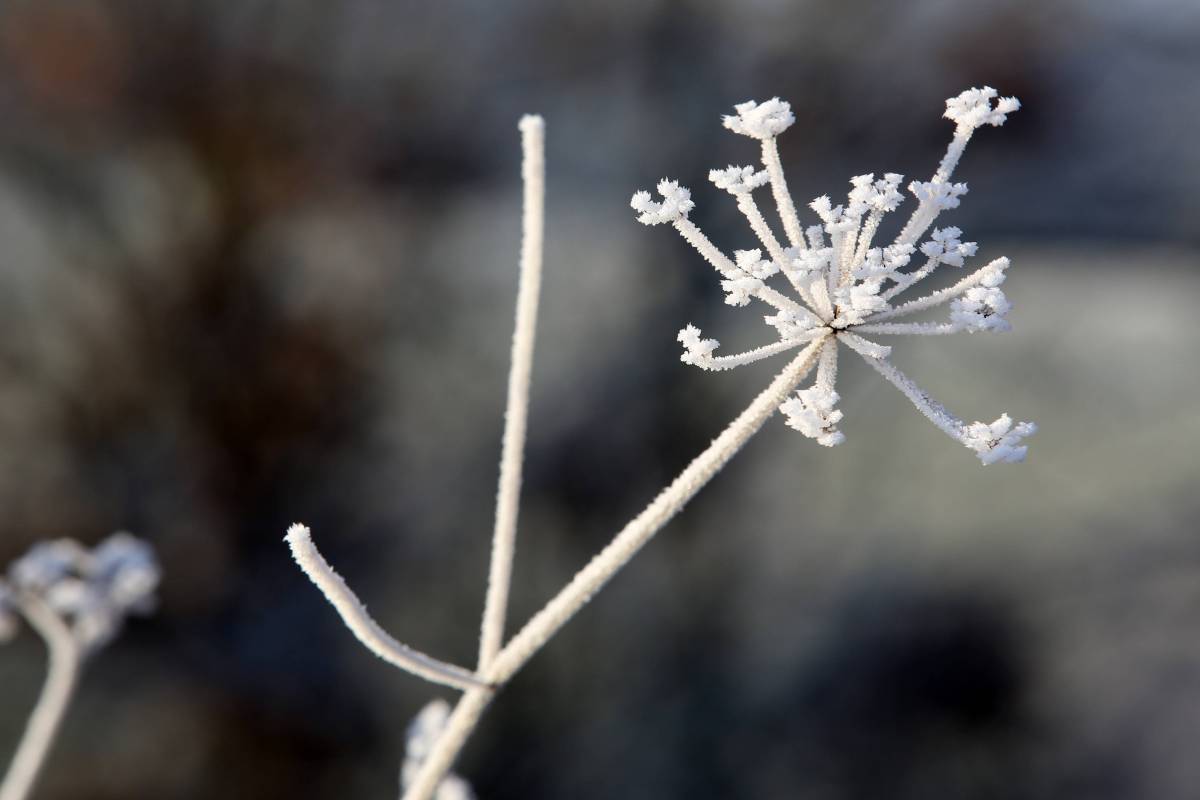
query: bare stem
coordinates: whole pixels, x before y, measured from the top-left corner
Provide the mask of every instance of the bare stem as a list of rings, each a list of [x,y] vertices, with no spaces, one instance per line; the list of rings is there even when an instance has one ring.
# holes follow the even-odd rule
[[[36,706],[29,719],[22,739],[0,790],[0,800],[24,800],[32,789],[70,701],[77,680],[81,659],[80,648],[67,624],[41,599],[31,595],[19,597],[18,606],[22,614],[46,642],[49,658],[47,677]]]
[[[417,773],[412,783],[403,795],[402,800],[428,800],[433,797],[445,774],[449,771],[462,748],[477,725],[482,714],[490,702],[495,693],[487,689],[473,689],[464,693],[448,719],[445,727]]]
[[[307,526],[296,524],[289,529],[286,538],[296,562],[338,612],[345,624],[360,642],[375,655],[394,666],[419,676],[431,682],[460,689],[484,688],[491,691],[487,684],[465,668],[444,662],[409,647],[390,636],[369,614],[363,604],[317,550]]]
[[[528,115],[520,121],[523,155],[522,176],[524,193],[519,287],[513,338],[492,550],[484,613],[482,618],[478,668],[482,671],[499,651],[503,638],[514,555],[534,345],[543,258],[545,175],[544,143],[545,123],[541,116]]]
[[[491,684],[501,685],[523,666],[559,629],[677,513],[682,509],[770,418],[792,390],[812,369],[826,337],[814,341],[798,354],[761,394],[636,517],[551,600],[545,605],[503,649],[485,675]]]

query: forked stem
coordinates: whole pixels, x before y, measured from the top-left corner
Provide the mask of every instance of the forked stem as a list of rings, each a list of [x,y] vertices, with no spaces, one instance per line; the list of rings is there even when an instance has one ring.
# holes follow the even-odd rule
[[[36,706],[29,719],[21,741],[0,790],[0,800],[25,800],[32,789],[51,746],[74,691],[82,657],[80,648],[67,624],[42,600],[35,596],[28,595],[19,597],[17,605],[21,613],[46,642],[49,658],[47,676]]]
[[[552,599],[521,630],[501,651],[483,676],[490,685],[502,686],[518,671],[677,513],[692,499],[749,440],[773,414],[791,392],[812,370],[827,337],[820,337],[802,350],[759,396],[639,514]],[[492,696],[487,690],[471,690],[463,696],[403,800],[429,800],[473,730]]]

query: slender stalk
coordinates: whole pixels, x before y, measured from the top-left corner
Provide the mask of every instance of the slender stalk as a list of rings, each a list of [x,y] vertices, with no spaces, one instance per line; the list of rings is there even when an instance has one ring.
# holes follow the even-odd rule
[[[465,668],[444,662],[414,649],[394,639],[370,616],[364,605],[322,556],[312,541],[309,529],[301,524],[292,525],[285,538],[296,562],[340,615],[344,623],[361,643],[377,656],[392,665],[426,679],[431,682],[464,690],[474,688],[488,688],[487,684]]]
[[[0,800],[24,800],[32,789],[67,708],[75,687],[82,656],[80,648],[68,626],[45,602],[35,596],[27,595],[19,598],[18,607],[25,618],[46,642],[49,658],[47,677],[36,706],[28,721],[23,737],[0,790]]]
[[[780,159],[775,138],[762,139],[762,161],[769,175],[772,193],[785,230],[786,236],[792,246],[801,249],[806,247],[798,216],[788,189]]]
[[[522,118],[520,125],[523,153],[523,211],[519,285],[513,338],[492,550],[484,613],[482,618],[478,667],[481,672],[499,652],[503,637],[512,573],[527,422],[532,365],[543,257],[545,184],[544,138],[545,124],[542,117],[530,115]]]
[[[478,723],[481,716],[495,694],[491,690],[479,688],[470,690],[463,694],[447,721],[444,728],[410,786],[403,794],[402,800],[428,800],[433,797],[443,778],[452,766],[454,761]]]
[[[816,340],[797,355],[760,395],[636,517],[553,598],[521,630],[500,652],[484,675],[492,686],[502,686],[650,540],[674,515],[680,511],[765,423],[794,388],[814,367],[827,336]],[[463,696],[413,784],[402,800],[428,800],[454,761],[491,699],[491,691],[471,690]]]
[[[814,341],[798,354],[761,394],[636,517],[551,600],[521,630],[503,649],[484,676],[494,685],[501,685],[514,674],[618,571],[736,454],[775,412],[788,395],[812,369],[825,338]]]

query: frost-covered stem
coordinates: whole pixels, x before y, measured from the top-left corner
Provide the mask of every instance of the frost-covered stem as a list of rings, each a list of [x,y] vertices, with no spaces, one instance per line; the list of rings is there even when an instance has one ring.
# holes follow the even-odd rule
[[[866,322],[872,324],[886,320],[904,316],[940,305],[964,293],[969,289],[979,285],[990,276],[1000,273],[1007,269],[1010,263],[1008,257],[999,257],[947,288],[871,316]]]
[[[487,684],[465,668],[441,661],[407,646],[387,634],[369,614],[363,604],[317,550],[307,527],[297,524],[290,527],[286,537],[295,561],[340,615],[344,623],[361,643],[377,656],[392,665],[426,679],[431,682],[464,690],[477,687],[487,688]]]
[[[800,352],[760,395],[636,517],[551,600],[522,629],[502,650],[485,675],[489,682],[498,685],[503,684],[517,671],[618,571],[732,458],[775,412],[793,389],[812,369],[825,338],[821,337]]]
[[[522,170],[523,196],[522,234],[519,283],[512,348],[491,558],[485,606],[482,619],[478,668],[482,671],[499,650],[502,643],[511,579],[522,476],[522,464],[526,433],[532,365],[543,257],[545,178],[544,140],[545,124],[542,116],[526,115],[520,122],[523,157]]]
[[[926,336],[955,334],[963,331],[965,327],[956,323],[942,323],[921,322],[917,323],[887,323],[860,325],[855,330],[864,333],[869,333],[891,335],[921,335]]]
[[[961,158],[969,141],[977,126],[959,123],[956,127],[954,136],[945,153],[931,182],[944,182],[948,181]]]
[[[448,718],[445,726],[408,789],[402,796],[402,800],[428,800],[433,796],[445,775],[450,769],[492,699],[494,692],[488,689],[478,688],[465,692]]]
[[[711,357],[699,365],[704,369],[712,371],[721,371],[731,369],[761,360],[768,357],[787,351],[827,333],[822,328],[811,331],[806,331],[798,337],[769,344],[739,354]]]
[[[826,339],[819,356],[814,387],[827,393],[834,392],[836,383],[838,363],[838,352],[837,339],[831,337]]]
[[[864,360],[903,393],[922,414],[953,439],[962,442],[964,423],[945,409],[942,404],[934,400],[907,376],[890,363],[882,359],[863,356]]]
[[[961,158],[976,126],[959,124],[956,128],[955,133],[930,183],[943,183],[948,181]],[[899,244],[912,244],[926,231],[940,213],[940,209],[935,201],[927,199],[921,201],[895,241]]]
[[[29,719],[23,736],[0,790],[0,800],[24,800],[32,789],[67,708],[75,687],[82,656],[80,648],[67,624],[40,598],[30,595],[19,597],[17,605],[22,614],[46,642],[49,657],[47,677],[36,706]]]
[[[889,300],[908,289],[932,273],[940,263],[937,257],[931,257],[918,269],[901,277],[895,284],[880,295],[885,300]]]
[[[775,138],[762,138],[762,161],[768,173],[773,196],[784,227],[787,238],[792,246],[801,249],[806,248],[798,216],[788,189],[780,159]]]
[[[843,275],[843,285],[849,283],[854,270],[858,269],[864,261],[883,217],[883,212],[874,208],[869,214],[859,234],[857,248],[848,269]]]
[[[805,348],[743,412],[641,513],[623,528],[610,543],[528,622],[491,663],[485,675],[491,685],[502,686],[618,571],[723,467],[760,428],[792,390],[811,371],[826,337],[822,337]],[[493,696],[491,689],[471,689],[464,694],[403,800],[429,800],[461,750]]]
[[[685,217],[675,221],[673,225],[683,238],[712,266],[724,277],[729,278],[736,277],[739,271],[733,261],[711,242],[703,232],[690,220]]]
[[[794,289],[805,302],[811,303],[811,299],[806,287],[800,282],[792,270],[788,268],[788,260],[780,244],[774,235],[753,198],[748,192],[738,197],[738,208],[744,215],[761,242]]]

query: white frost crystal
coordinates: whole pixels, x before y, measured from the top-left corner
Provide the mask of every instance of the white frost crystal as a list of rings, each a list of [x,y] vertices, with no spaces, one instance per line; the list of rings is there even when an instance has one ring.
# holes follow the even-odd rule
[[[842,419],[842,412],[834,408],[839,398],[836,392],[815,387],[800,390],[792,397],[780,406],[780,411],[785,415],[788,426],[815,440],[822,445],[832,447],[844,441],[844,435],[836,429],[836,423]]]
[[[794,123],[795,119],[789,103],[782,101],[777,97],[759,104],[752,100],[735,106],[736,115],[723,117],[724,126],[733,132],[757,139],[766,139],[773,138],[784,131]]]
[[[144,614],[154,610],[154,593],[162,575],[150,545],[126,533],[116,533],[104,540],[93,550],[89,551],[77,542],[68,539],[40,542],[10,566],[7,582],[0,581],[0,639],[12,629],[11,611],[20,601],[21,594],[36,595],[68,623],[77,642],[87,652],[112,640],[128,614]]]
[[[657,189],[663,198],[662,202],[653,201],[649,192],[643,191],[636,193],[631,200],[631,207],[639,213],[638,221],[650,225],[670,223],[685,219],[694,206],[694,202],[690,198],[690,190],[680,186],[677,182],[664,179],[658,184]]]
[[[778,334],[778,341],[738,355],[716,356],[717,340],[702,338],[699,329],[689,324],[677,337],[685,348],[680,361],[709,370],[728,369],[817,341],[823,342],[815,385],[797,392],[779,407],[789,426],[829,447],[845,438],[836,426],[843,416],[836,406],[837,344],[846,345],[902,392],[938,428],[977,454],[983,464],[1023,460],[1027,448],[1019,443],[1037,429],[1031,422],[1015,423],[1005,414],[992,424],[966,423],[948,412],[889,361],[891,348],[872,342],[863,335],[942,335],[963,332],[1007,332],[1011,305],[999,287],[1010,263],[999,257],[946,288],[899,304],[893,300],[945,264],[959,269],[978,252],[976,243],[962,241],[959,227],[934,228],[921,242],[941,212],[958,207],[968,185],[950,180],[973,132],[984,125],[999,126],[1021,105],[1015,98],[1000,98],[994,88],[970,89],[946,102],[945,117],[956,123],[954,137],[932,178],[907,184],[918,204],[898,235],[886,246],[871,246],[883,218],[903,202],[900,173],[865,174],[852,177],[846,202],[838,204],[823,194],[808,205],[821,223],[803,228],[787,188],[774,139],[796,121],[789,105],[779,99],[738,104],[733,115],[723,117],[725,128],[762,141],[763,169],[739,165],[711,171],[712,183],[733,195],[761,244],[761,249],[736,251],[732,259],[718,248],[686,217],[694,206],[688,191],[669,179],[659,183],[660,203],[645,191],[634,194],[631,204],[645,225],[669,223],[718,271],[728,304],[741,307],[758,300],[774,310],[763,319]],[[753,195],[759,187],[769,187],[786,235],[781,242],[764,218]],[[918,322],[896,320],[949,304],[950,320]],[[770,286],[768,279],[782,272],[792,296]],[[909,265],[918,249],[924,258]]]

